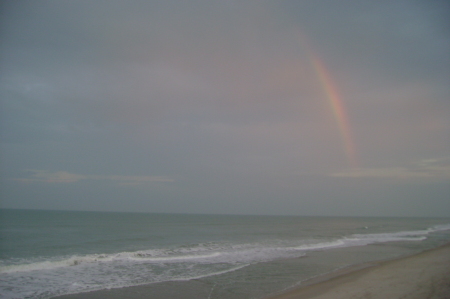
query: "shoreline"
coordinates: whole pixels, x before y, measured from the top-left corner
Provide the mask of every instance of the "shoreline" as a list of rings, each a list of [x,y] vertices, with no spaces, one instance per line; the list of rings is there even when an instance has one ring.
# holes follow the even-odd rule
[[[302,281],[300,285],[263,297],[265,299],[356,299],[360,298],[383,299],[421,299],[425,298],[434,299],[441,299],[450,298],[450,243],[435,248],[426,250],[412,255],[403,256],[393,259],[356,264]],[[114,299],[125,298],[135,299],[152,298],[161,298],[157,295],[160,286],[171,287],[171,298],[183,298],[183,288],[197,288],[201,294],[202,281],[191,280],[184,282],[167,282],[160,284],[152,284],[94,291],[56,296],[50,299],[91,299],[110,298]],[[201,298],[209,298],[209,294],[205,293]]]
[[[450,299],[450,243],[435,248],[411,255],[383,261],[373,262],[351,266],[306,280],[301,285],[278,294],[267,297],[265,299],[356,299],[362,298],[381,299],[421,299],[425,298],[434,299]]]

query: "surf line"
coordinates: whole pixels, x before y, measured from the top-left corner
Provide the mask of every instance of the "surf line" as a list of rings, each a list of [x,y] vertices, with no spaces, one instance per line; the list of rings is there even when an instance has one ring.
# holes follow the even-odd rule
[[[348,160],[349,166],[354,169],[358,168],[358,165],[356,151],[350,127],[349,120],[345,106],[342,100],[337,87],[331,75],[322,59],[312,51],[309,51],[310,55],[310,60],[323,89],[333,112],[335,119],[338,125],[344,148],[344,150]]]

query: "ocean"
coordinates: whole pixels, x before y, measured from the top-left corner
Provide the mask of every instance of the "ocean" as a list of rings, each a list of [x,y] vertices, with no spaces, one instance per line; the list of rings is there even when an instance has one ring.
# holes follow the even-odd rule
[[[208,299],[231,298],[251,298],[260,299],[298,285],[310,278],[342,268],[367,262],[394,258],[415,253],[450,242],[450,218],[374,218],[334,217],[266,216],[205,215],[133,213],[20,210],[1,209],[0,217],[0,298],[49,298],[61,295],[150,284],[151,293],[148,298],[203,298]]]

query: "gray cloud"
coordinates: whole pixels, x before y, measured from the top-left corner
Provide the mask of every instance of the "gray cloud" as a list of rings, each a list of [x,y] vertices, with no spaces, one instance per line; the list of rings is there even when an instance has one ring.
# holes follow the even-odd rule
[[[423,180],[425,179],[450,180],[450,169],[449,158],[445,159],[429,159],[420,161],[414,165],[410,165],[409,167],[397,167],[375,168],[370,168],[352,169],[347,171],[331,174],[331,176],[337,177],[360,178],[370,177],[377,178],[399,179],[406,180],[417,178]]]
[[[449,122],[450,33],[447,23],[449,8],[445,1],[376,1],[270,1],[191,1],[184,3],[169,1],[17,1],[2,4],[0,71],[2,180],[6,188],[4,207],[99,209],[110,198],[117,198],[112,209],[167,211],[176,206],[189,212],[330,214],[339,210],[339,214],[392,213],[387,197],[398,197],[399,202],[419,193],[413,186],[419,179],[426,190],[435,190],[436,201],[426,215],[441,215],[449,206],[444,200],[450,191],[436,182],[449,181],[443,157],[450,157]],[[312,54],[321,59],[335,84],[348,115],[359,163],[358,169],[351,169],[332,106],[311,62]],[[159,178],[175,180],[169,184],[140,184],[130,187],[129,196],[107,182],[148,182]],[[53,179],[57,181],[71,180],[71,184],[27,184],[28,188],[36,188],[36,198],[19,187],[25,180],[39,182]],[[64,194],[64,189],[72,194],[65,205],[46,198],[46,194]],[[397,214],[420,215],[423,208],[418,197],[416,208],[394,210]],[[93,200],[76,206],[77,186]],[[121,205],[119,195],[136,198],[133,205]],[[384,185],[382,178],[404,177],[395,184]],[[367,192],[371,192],[370,201],[353,204]],[[326,201],[335,200],[340,209],[327,209]],[[418,166],[417,161],[440,161],[431,166]],[[39,171],[23,176],[27,168]],[[276,204],[281,199],[285,206]]]
[[[121,184],[132,185],[136,185],[141,183],[158,182],[173,182],[174,180],[168,177],[164,176],[136,176],[114,175],[84,175],[80,174],[70,173],[66,171],[62,171],[52,172],[44,170],[26,170],[31,176],[24,178],[17,178],[13,180],[26,183],[33,182],[56,183],[72,183],[77,182],[81,180],[106,180],[117,181]]]

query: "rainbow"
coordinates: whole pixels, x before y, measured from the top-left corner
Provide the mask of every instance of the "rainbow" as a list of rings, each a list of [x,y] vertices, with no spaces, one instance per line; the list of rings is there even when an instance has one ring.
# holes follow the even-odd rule
[[[349,164],[353,168],[357,168],[358,165],[356,152],[350,128],[349,119],[346,112],[345,106],[340,96],[337,88],[330,74],[322,60],[316,55],[311,52],[311,62],[328,99],[328,101],[333,111],[334,116],[338,125],[342,139],[344,148]]]

